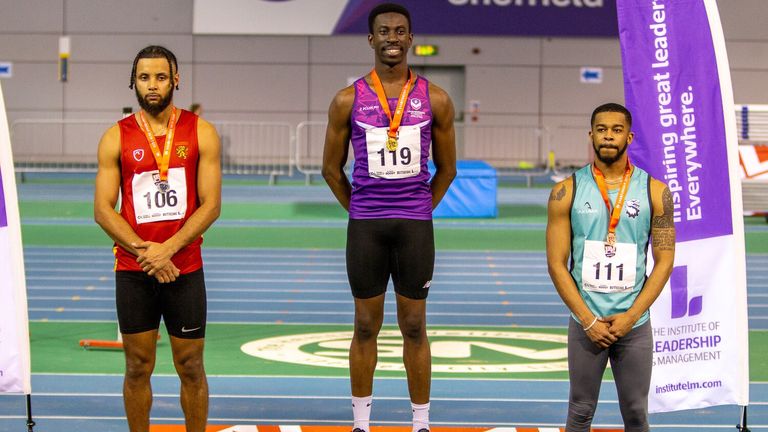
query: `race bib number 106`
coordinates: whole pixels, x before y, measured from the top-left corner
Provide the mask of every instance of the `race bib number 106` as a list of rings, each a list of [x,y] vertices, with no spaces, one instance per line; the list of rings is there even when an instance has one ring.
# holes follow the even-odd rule
[[[169,169],[168,178],[169,188],[164,192],[158,187],[159,179],[159,174],[157,170],[134,175],[132,183],[134,210],[137,224],[170,220],[176,220],[184,218],[187,208],[187,198],[186,179],[184,167]]]

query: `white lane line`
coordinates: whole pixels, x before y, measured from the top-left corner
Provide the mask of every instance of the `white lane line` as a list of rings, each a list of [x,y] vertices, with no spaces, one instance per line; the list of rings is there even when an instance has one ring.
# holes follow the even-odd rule
[[[256,275],[264,274],[269,275],[342,275],[346,273],[342,270],[338,271],[326,270],[307,270],[302,268],[296,269],[297,265],[291,265],[289,269],[281,270],[236,269],[206,269],[206,274],[233,274]],[[500,272],[490,268],[489,271],[477,272],[466,272],[446,271],[440,272],[440,277],[453,277],[460,276],[483,277],[513,277],[517,278],[524,277],[529,277],[550,278],[545,272],[537,273],[505,272]],[[57,268],[34,269],[29,272],[33,273],[32,277],[39,278],[38,273],[74,273],[103,275],[112,274],[103,269],[95,268],[80,268],[63,267]]]
[[[225,260],[218,260],[204,259],[206,268],[217,268],[222,266],[267,267],[339,267],[343,269],[345,265],[344,261],[335,260],[326,262],[319,262],[316,260],[281,260],[277,262],[259,261],[248,260],[238,261],[229,259]],[[538,268],[545,269],[546,265],[543,258],[539,264],[528,264],[524,263],[508,264],[491,262],[475,263],[464,263],[454,264],[441,262],[441,259],[436,259],[435,268],[461,268],[470,267],[524,269]],[[48,264],[55,264],[60,265],[67,264],[71,265],[78,264],[92,268],[96,263],[92,260],[76,260],[68,259],[66,260],[54,258],[45,260],[37,259],[32,259],[24,260],[28,267],[36,271],[43,270],[68,270],[72,268],[71,266],[63,267],[52,267]],[[113,260],[104,260],[102,265],[113,265]]]
[[[300,400],[349,400],[349,395],[332,396],[326,395],[293,395],[271,394],[218,394],[212,393],[208,396],[213,399],[263,399],[270,400],[274,399],[287,400],[295,399]],[[568,398],[503,398],[495,397],[491,398],[475,397],[431,397],[431,401],[456,402],[468,402],[485,403],[490,402],[519,403],[568,403]],[[122,392],[35,392],[34,397],[108,397],[123,398]],[[382,400],[401,401],[410,400],[409,396],[377,396],[375,400]],[[178,393],[154,393],[152,397],[178,399]],[[609,399],[600,399],[598,404],[618,404],[619,400]],[[751,401],[749,406],[768,406],[768,402],[757,402]]]
[[[350,305],[350,299],[340,300],[314,300],[292,299],[228,299],[208,298],[208,303],[265,303],[272,304],[276,303],[285,304],[333,304]],[[542,306],[563,306],[563,302],[525,302],[489,301],[430,301],[430,305],[489,305],[493,306],[502,305],[519,305]],[[115,297],[81,297],[74,299],[70,296],[29,296],[27,300],[44,301],[72,301],[79,302],[114,301]],[[768,307],[768,305],[763,306]]]
[[[354,311],[329,311],[277,310],[222,310],[208,309],[208,314],[237,315],[287,315],[344,316],[354,316]],[[542,313],[517,313],[513,312],[501,313],[486,313],[430,312],[430,316],[471,317],[506,317],[510,318],[531,317],[542,318]],[[30,312],[81,313],[103,313],[107,312],[114,313],[114,308],[81,308],[63,307],[51,308],[29,307]],[[548,313],[546,317],[565,317],[570,316],[566,313]],[[389,312],[385,311],[384,316],[397,316],[396,311]]]
[[[539,285],[552,287],[552,281],[529,281],[531,280],[509,282],[507,281],[467,281],[443,280],[444,274],[432,280],[432,286],[441,285],[460,285],[464,286],[471,285],[522,286]],[[224,277],[206,276],[206,283],[258,283],[269,282],[269,279],[257,278],[230,278]],[[86,283],[93,283],[95,278],[78,276],[43,276],[27,275],[27,280],[52,281],[70,280],[75,281],[82,281]],[[276,282],[309,283],[327,283],[348,284],[347,278],[331,279],[312,279],[296,278],[294,279],[282,279],[272,280]],[[100,276],[97,281],[108,282],[114,280],[114,275]]]
[[[290,419],[280,418],[235,418],[213,417],[209,418],[209,423],[217,422],[225,424],[252,423],[270,424],[289,423],[320,424],[348,424],[350,419],[345,416],[344,418],[332,419],[308,419],[294,418]],[[430,424],[448,427],[494,427],[498,426],[507,427],[512,424],[518,427],[550,428],[558,428],[563,426],[559,423],[538,422],[534,423],[520,422],[490,422],[486,421],[480,422],[448,422],[430,421]],[[735,428],[731,422],[727,424],[653,424],[653,429],[671,429],[675,428],[698,429],[704,428],[727,429]],[[35,419],[48,420],[125,420],[125,417],[117,416],[63,416],[35,415]],[[179,423],[184,421],[184,417],[160,417],[152,416],[152,422],[170,422]],[[622,428],[622,424],[593,423],[592,428]],[[403,425],[401,420],[388,421],[376,419],[376,424],[389,425]],[[27,416],[11,415],[0,415],[0,419],[17,420],[24,420]],[[768,428],[768,424],[748,424],[751,430]]]

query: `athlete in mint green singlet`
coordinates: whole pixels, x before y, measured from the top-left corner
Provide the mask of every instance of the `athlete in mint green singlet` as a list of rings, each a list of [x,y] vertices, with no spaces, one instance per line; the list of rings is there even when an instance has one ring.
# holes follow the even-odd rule
[[[596,406],[603,374],[609,359],[617,387],[620,408],[626,431],[648,431],[647,409],[653,351],[649,309],[669,279],[674,261],[675,238],[672,197],[666,185],[630,163],[626,151],[633,139],[631,114],[625,107],[611,102],[593,110],[589,135],[595,154],[595,161],[556,185],[550,194],[546,237],[548,269],[556,289],[571,313],[568,336],[568,352],[570,391],[566,431],[589,431]],[[653,269],[646,277],[646,262],[649,239],[652,246]]]

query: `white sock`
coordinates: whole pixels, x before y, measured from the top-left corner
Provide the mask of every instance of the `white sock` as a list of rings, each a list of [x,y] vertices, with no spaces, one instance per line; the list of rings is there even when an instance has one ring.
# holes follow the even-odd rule
[[[422,429],[429,429],[429,412],[430,404],[429,402],[425,404],[417,404],[411,403],[412,410],[413,414],[413,422],[412,431],[417,432]]]
[[[370,416],[372,401],[372,395],[365,397],[356,397],[352,396],[352,403],[354,422],[353,429],[358,428],[367,432],[370,431]]]

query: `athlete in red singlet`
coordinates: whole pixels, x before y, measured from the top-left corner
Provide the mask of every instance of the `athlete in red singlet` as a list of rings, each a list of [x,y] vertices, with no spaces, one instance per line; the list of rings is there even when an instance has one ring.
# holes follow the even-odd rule
[[[184,412],[187,432],[203,432],[206,426],[208,411],[208,387],[203,364],[203,351],[206,320],[206,300],[201,253],[202,234],[219,216],[221,204],[220,142],[214,126],[193,114],[175,107],[172,102],[174,89],[178,89],[179,78],[176,58],[168,49],[158,46],[149,46],[138,53],[134,61],[130,87],[134,88],[141,110],[108,129],[99,143],[94,206],[95,220],[115,242],[116,302],[126,361],[123,395],[130,432],[148,432],[152,395],[150,379],[155,364],[157,335],[161,316],[170,336],[174,364],[181,381],[181,405]],[[121,192],[120,211],[114,210]]]

